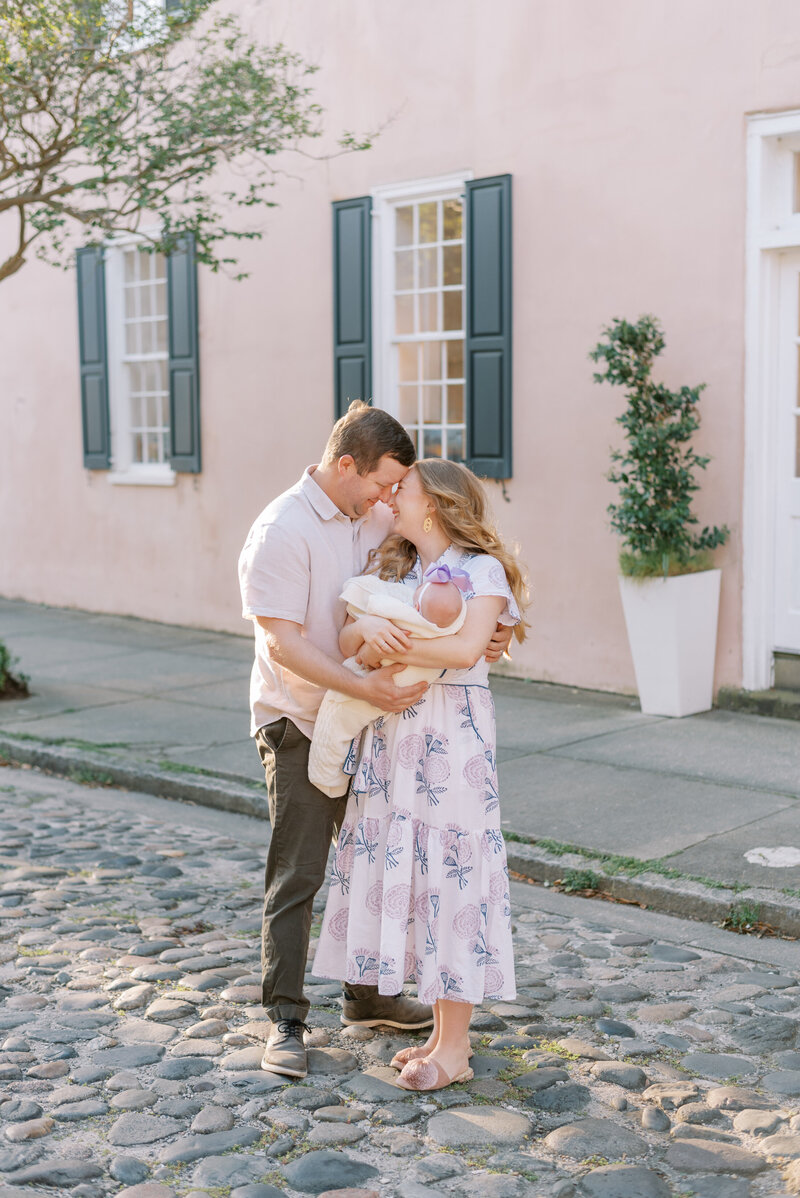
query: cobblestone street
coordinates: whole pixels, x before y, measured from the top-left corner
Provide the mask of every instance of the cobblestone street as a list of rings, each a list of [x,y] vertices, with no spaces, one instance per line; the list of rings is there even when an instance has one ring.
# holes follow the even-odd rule
[[[77,1198],[198,1196],[259,1198],[340,1192],[349,1196],[541,1198],[767,1198],[800,1193],[800,953],[795,944],[754,940],[628,907],[579,899],[519,883],[512,885],[519,1000],[476,1011],[473,1025],[475,1081],[432,1095],[412,1096],[392,1085],[391,1056],[403,1040],[371,1030],[340,1027],[338,986],[309,977],[311,1073],[299,1084],[258,1069],[266,1031],[258,975],[262,872],[268,828],[254,819],[7,768],[0,771],[0,965],[2,1048],[0,1055],[0,1197],[68,1191]]]

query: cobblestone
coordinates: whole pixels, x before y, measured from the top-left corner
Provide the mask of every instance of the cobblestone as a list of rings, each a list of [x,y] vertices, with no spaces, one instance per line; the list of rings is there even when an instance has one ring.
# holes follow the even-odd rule
[[[197,818],[176,804],[151,805],[23,771],[2,770],[0,780],[0,1184],[23,1195],[44,1187],[84,1198],[205,1194],[220,1188],[238,1198],[333,1192],[456,1198],[662,1198],[691,1191],[700,1198],[767,1198],[800,1190],[800,978],[787,970],[748,969],[736,958],[655,937],[619,929],[613,909],[583,900],[579,914],[557,915],[537,908],[537,890],[514,886],[519,1000],[476,1011],[472,1026],[474,1081],[428,1096],[398,1090],[388,1061],[407,1038],[383,1029],[341,1028],[336,986],[313,976],[313,942],[308,974],[310,1077],[297,1083],[259,1070],[267,1029],[258,984],[263,827],[239,817]]]

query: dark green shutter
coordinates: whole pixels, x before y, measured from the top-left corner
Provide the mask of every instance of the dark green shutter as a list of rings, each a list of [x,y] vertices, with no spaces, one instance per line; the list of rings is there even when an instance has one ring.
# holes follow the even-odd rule
[[[466,264],[467,274],[466,377],[468,464],[479,475],[494,478],[510,478],[512,470],[512,263],[511,225],[511,175],[505,175],[466,182]]]
[[[334,390],[336,419],[346,412],[350,400],[359,399],[372,402],[371,329],[371,197],[363,197],[333,203],[334,345]]]
[[[108,396],[104,273],[103,252],[101,247],[85,247],[77,251],[77,270],[81,398],[84,466],[90,469],[110,469],[110,436]]]
[[[179,248],[169,255],[167,262],[169,337],[169,370],[171,449],[170,463],[176,472],[198,473],[201,469],[200,438],[199,377],[197,290],[197,273],[193,238],[187,235],[182,239]]]

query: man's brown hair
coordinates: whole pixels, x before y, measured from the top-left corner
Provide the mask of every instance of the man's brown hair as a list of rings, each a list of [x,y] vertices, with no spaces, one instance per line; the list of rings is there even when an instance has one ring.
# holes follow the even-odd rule
[[[376,469],[381,458],[386,454],[409,468],[414,463],[416,454],[413,443],[404,427],[391,415],[360,400],[355,400],[350,405],[346,414],[337,421],[332,430],[323,455],[323,463],[333,463],[346,454],[352,456],[359,475],[369,474]]]

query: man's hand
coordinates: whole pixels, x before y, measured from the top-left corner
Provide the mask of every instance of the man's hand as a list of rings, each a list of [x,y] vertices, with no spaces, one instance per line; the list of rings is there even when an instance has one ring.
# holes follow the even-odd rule
[[[400,713],[420,700],[428,688],[428,684],[423,682],[407,687],[398,687],[394,681],[394,675],[405,667],[400,663],[395,663],[388,666],[376,669],[363,679],[364,698],[382,710],[393,713]]]
[[[512,639],[513,632],[512,627],[498,623],[487,648],[485,655],[485,660],[490,664],[499,660],[507,651]]]

